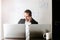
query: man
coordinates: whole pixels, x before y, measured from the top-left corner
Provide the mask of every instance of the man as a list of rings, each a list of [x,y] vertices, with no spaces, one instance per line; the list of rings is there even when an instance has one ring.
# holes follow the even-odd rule
[[[30,10],[26,10],[25,9],[24,14],[25,19],[21,19],[18,23],[19,24],[23,24],[27,23],[32,24],[37,24],[39,23],[35,21],[32,17],[32,12]]]

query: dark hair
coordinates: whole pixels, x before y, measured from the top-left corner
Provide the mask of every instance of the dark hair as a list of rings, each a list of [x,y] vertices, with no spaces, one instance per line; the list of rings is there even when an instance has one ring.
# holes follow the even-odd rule
[[[24,13],[28,13],[30,17],[31,15],[32,17],[32,13],[31,10],[28,9],[24,11],[26,12]]]

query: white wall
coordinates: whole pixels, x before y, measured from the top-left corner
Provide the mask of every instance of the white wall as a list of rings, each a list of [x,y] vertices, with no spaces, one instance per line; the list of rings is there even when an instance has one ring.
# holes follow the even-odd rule
[[[24,17],[23,14],[25,10],[26,9],[30,9],[32,12],[33,18],[37,21],[38,21],[39,24],[51,24],[52,22],[52,2],[51,1],[53,0],[43,0],[45,1],[41,0],[2,0],[2,18],[3,24],[7,23],[8,24],[17,24],[19,20],[20,19]],[[48,3],[48,6],[46,7],[45,8],[46,4],[45,6],[41,4],[45,3],[43,2]]]
[[[0,40],[1,38],[1,0],[0,1]]]

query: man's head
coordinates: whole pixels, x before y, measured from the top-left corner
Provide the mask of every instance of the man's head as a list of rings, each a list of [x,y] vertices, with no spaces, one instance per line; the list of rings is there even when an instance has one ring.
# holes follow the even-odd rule
[[[32,12],[29,10],[25,10],[24,12],[24,16],[26,20],[31,20],[32,16]]]

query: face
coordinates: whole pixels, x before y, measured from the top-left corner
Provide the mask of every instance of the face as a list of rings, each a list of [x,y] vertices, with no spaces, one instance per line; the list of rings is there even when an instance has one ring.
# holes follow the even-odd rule
[[[31,19],[31,15],[30,17],[28,13],[24,13],[24,16],[26,20],[30,20]]]

